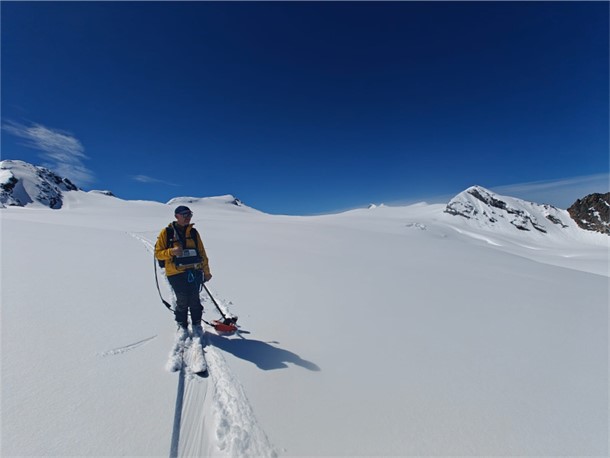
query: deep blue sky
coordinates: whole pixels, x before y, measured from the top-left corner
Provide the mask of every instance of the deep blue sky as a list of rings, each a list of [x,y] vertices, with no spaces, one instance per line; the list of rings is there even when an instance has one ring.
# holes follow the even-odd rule
[[[121,198],[165,201],[173,197],[233,194],[255,208],[272,213],[307,214],[345,209],[371,203],[398,203],[451,195],[473,184],[510,190],[512,185],[526,183],[525,189],[552,189],[547,201],[567,182],[596,187],[607,193],[609,164],[608,2],[424,2],[353,3],[295,2],[184,2],[2,2],[2,157],[50,165],[87,189],[109,189]]]

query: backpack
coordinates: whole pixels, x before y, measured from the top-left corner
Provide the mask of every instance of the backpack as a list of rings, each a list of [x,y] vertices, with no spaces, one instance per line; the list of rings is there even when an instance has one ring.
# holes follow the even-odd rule
[[[166,227],[166,241],[167,239],[166,249],[172,246],[175,240],[179,240],[184,249],[186,245],[186,241],[182,241],[179,237],[177,232],[173,225],[175,223],[172,223]],[[199,246],[198,245],[198,233],[194,227],[192,227],[190,232],[191,238],[195,243],[195,247]],[[159,267],[165,268],[165,260],[161,260],[157,260]]]

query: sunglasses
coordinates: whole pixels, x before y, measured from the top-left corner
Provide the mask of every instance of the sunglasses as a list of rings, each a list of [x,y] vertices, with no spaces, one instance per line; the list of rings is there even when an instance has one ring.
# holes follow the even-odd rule
[[[192,212],[186,212],[184,213],[178,213],[178,215],[179,215],[186,218],[194,216]]]

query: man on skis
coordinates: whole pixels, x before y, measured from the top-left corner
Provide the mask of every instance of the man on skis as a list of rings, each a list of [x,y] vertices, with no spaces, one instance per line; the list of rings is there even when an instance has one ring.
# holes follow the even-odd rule
[[[208,259],[201,238],[190,222],[193,214],[188,207],[181,205],[175,209],[175,220],[160,232],[155,247],[155,256],[163,267],[176,296],[175,319],[179,326],[181,334],[188,336],[188,311],[190,310],[193,334],[202,336],[203,330],[201,324],[203,309],[199,297],[199,293],[203,283],[209,281],[212,277],[208,263]]]

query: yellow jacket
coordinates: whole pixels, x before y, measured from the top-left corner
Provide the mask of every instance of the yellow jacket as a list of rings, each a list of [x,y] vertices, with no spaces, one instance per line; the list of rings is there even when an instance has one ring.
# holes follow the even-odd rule
[[[167,276],[176,275],[185,272],[187,268],[175,266],[174,257],[171,252],[172,248],[180,246],[180,242],[176,236],[171,247],[167,247],[167,232],[165,227],[158,236],[155,248],[155,257],[159,260],[165,261],[165,272]],[[204,275],[210,275],[208,260],[201,238],[200,234],[198,234],[197,241],[197,246],[195,246],[195,241],[191,236],[191,231],[193,228],[193,224],[189,224],[186,228],[186,247],[191,249],[196,248],[201,259],[201,264],[196,264],[191,268],[203,270]]]

